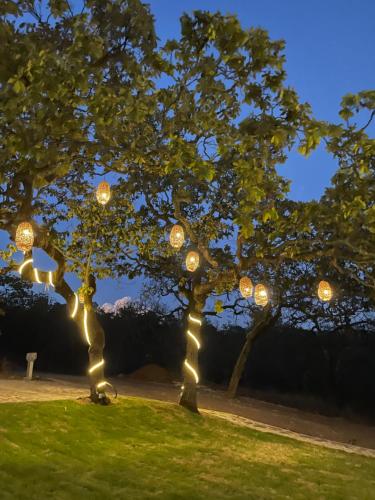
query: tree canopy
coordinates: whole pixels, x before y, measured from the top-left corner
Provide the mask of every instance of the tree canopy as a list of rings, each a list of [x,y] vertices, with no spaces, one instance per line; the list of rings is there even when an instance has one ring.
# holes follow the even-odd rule
[[[370,289],[374,290],[374,141],[366,134],[374,114],[374,93],[369,91],[344,97],[341,114],[345,124],[330,124],[314,120],[309,104],[300,102],[297,93],[286,83],[284,41],[271,39],[263,28],[244,29],[235,16],[199,11],[181,16],[181,37],[158,44],[150,8],[138,0],[92,0],[73,6],[65,0],[51,0],[42,6],[38,1],[9,1],[1,5],[0,18],[0,227],[14,239],[18,224],[29,220],[35,233],[34,247],[43,249],[57,264],[49,273],[25,266],[22,276],[30,281],[50,282],[63,297],[89,346],[92,398],[104,399],[104,332],[96,316],[94,300],[98,278],[143,275],[152,278],[161,277],[183,306],[189,324],[183,398],[186,406],[196,410],[199,330],[208,296],[230,294],[241,276],[250,273],[259,263],[270,268],[289,262],[313,261],[316,268],[326,272],[328,261],[337,271]],[[297,147],[302,154],[308,154],[323,140],[338,164],[338,170],[320,202],[296,202],[288,199],[289,182],[277,168],[287,160],[290,151]],[[166,236],[177,221],[182,226],[186,237],[185,245],[178,253],[169,246]],[[112,198],[104,207],[94,199],[95,186],[102,180],[110,181]],[[201,264],[193,274],[182,265],[188,250],[197,252]],[[68,270],[76,273],[82,282],[81,290],[73,290],[65,277]],[[13,247],[1,253],[13,271],[16,267]],[[370,113],[363,126],[349,121],[366,112]],[[78,291],[83,295],[83,306],[78,306]],[[216,313],[222,309],[222,302],[217,302]]]

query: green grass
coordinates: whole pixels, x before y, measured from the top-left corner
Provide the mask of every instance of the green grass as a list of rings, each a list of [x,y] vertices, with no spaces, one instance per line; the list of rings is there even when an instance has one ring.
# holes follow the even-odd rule
[[[0,405],[0,498],[55,499],[78,498],[100,499],[117,498],[131,500],[152,498],[165,499],[282,499],[375,499],[375,459],[349,454],[238,426],[218,418],[194,415],[174,405],[132,398],[122,399],[110,407],[102,407],[69,401],[5,404]]]

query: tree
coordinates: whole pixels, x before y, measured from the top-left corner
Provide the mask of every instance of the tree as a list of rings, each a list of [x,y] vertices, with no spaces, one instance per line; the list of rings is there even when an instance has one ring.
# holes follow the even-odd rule
[[[282,224],[270,226],[267,231],[258,235],[260,240],[259,246],[265,248],[264,243],[268,242],[270,248],[263,253],[261,247],[259,253],[266,262],[276,262],[280,260],[313,260],[322,257],[339,272],[350,277],[356,283],[365,285],[368,294],[374,301],[374,247],[375,221],[374,217],[375,155],[375,141],[369,136],[368,132],[375,115],[375,91],[364,91],[357,94],[349,94],[343,98],[340,115],[344,122],[339,124],[324,123],[313,120],[305,124],[305,134],[299,150],[307,156],[323,138],[327,149],[337,162],[338,167],[329,186],[320,200],[305,203],[283,200],[277,204],[277,209],[282,216]],[[246,266],[254,262],[254,256],[248,255]],[[357,120],[364,120],[364,124],[360,125]],[[286,222],[288,218],[292,225],[292,232],[291,225]]]
[[[349,276],[342,275],[334,268],[327,267],[327,258],[319,261],[310,261],[306,262],[294,261],[281,262],[277,267],[259,264],[253,267],[250,274],[255,282],[262,280],[266,282],[271,299],[267,306],[261,312],[253,302],[241,300],[235,303],[235,314],[240,315],[247,314],[250,319],[250,326],[242,349],[233,370],[228,389],[228,397],[235,397],[243,373],[254,341],[277,323],[281,325],[297,329],[307,329],[313,332],[325,332],[345,331],[371,328],[374,324],[372,317],[374,310],[373,305],[366,295],[366,290],[364,286],[354,285]],[[318,283],[323,272],[323,276],[333,285],[333,299],[328,303],[322,302],[317,296]]]
[[[169,64],[169,78],[167,86],[158,90],[159,163],[155,171],[138,172],[128,180],[144,194],[138,204],[134,235],[140,228],[140,237],[135,236],[138,248],[137,270],[152,278],[160,277],[168,289],[173,291],[184,310],[188,326],[186,340],[187,345],[183,386],[180,404],[197,412],[198,354],[201,340],[200,331],[207,299],[213,294],[222,294],[232,290],[244,268],[240,261],[244,241],[252,236],[260,221],[275,221],[279,218],[275,206],[287,193],[289,183],[277,174],[276,165],[284,162],[288,151],[298,139],[297,133],[309,118],[310,107],[300,103],[295,92],[285,85],[283,42],[270,40],[267,32],[261,29],[244,30],[235,17],[197,11],[192,16],[186,15],[181,18],[181,39],[168,41],[163,49],[164,58]],[[177,220],[187,236],[183,254],[172,250],[164,238]],[[181,268],[187,249],[196,252],[200,260],[198,269],[192,273]],[[149,229],[146,237],[142,229],[144,225]],[[220,310],[221,302],[216,307]]]
[[[374,117],[374,93],[370,91],[346,96],[343,100],[340,114],[346,121],[346,125],[335,125],[311,121],[305,128],[305,135],[300,146],[301,153],[307,154],[324,138],[328,150],[338,160],[339,168],[332,180],[332,186],[327,189],[320,202],[299,203],[281,199],[276,206],[280,217],[277,223],[265,221],[256,228],[254,238],[248,240],[245,245],[242,265],[251,269],[258,261],[280,269],[279,282],[273,285],[282,290],[280,306],[288,317],[288,321],[295,326],[310,324],[315,330],[351,328],[355,325],[364,326],[370,322],[373,299],[373,234],[374,222],[372,218],[374,173],[373,169],[374,143],[365,132]],[[258,322],[254,321],[232,375],[228,390],[229,396],[234,396],[254,338],[267,329],[267,317],[270,322],[273,314],[270,309]],[[316,287],[315,279],[317,275],[331,277],[341,288],[340,297],[335,296],[334,307],[323,308],[319,301],[311,298],[311,290]],[[365,125],[359,128],[356,124],[351,124],[349,120],[354,114],[369,109],[370,115]],[[354,287],[355,293],[350,292]]]
[[[343,98],[340,115],[345,121],[345,125],[340,127],[330,127],[330,134],[327,139],[327,149],[338,162],[338,169],[332,180],[332,187],[327,189],[322,201],[324,212],[327,216],[326,221],[319,221],[325,235],[329,235],[328,243],[332,249],[332,264],[341,274],[348,274],[356,283],[363,284],[369,289],[372,299],[375,300],[375,273],[373,264],[375,255],[375,140],[368,135],[369,128],[375,116],[375,91],[364,91],[357,94],[348,94]],[[358,123],[364,116],[365,122],[362,126]]]
[[[41,9],[35,2],[8,2],[2,6],[0,21],[0,99],[2,104],[0,114],[0,159],[2,166],[0,177],[0,229],[5,230],[14,239],[18,223],[31,221],[35,235],[34,246],[43,250],[56,262],[57,268],[52,272],[35,272],[30,262],[22,269],[22,277],[27,280],[53,284],[55,291],[64,298],[71,313],[76,310],[77,296],[64,277],[69,270],[77,272],[83,280],[84,308],[79,309],[74,318],[89,344],[91,397],[93,401],[107,402],[103,369],[104,332],[95,314],[93,303],[97,278],[116,273],[115,264],[122,264],[117,255],[123,251],[121,218],[129,204],[126,199],[118,200],[104,212],[105,219],[93,202],[92,184],[97,175],[116,170],[116,165],[142,161],[148,153],[146,143],[145,110],[151,110],[152,77],[158,73],[158,58],[155,54],[156,41],[152,17],[147,7],[137,0],[85,2],[81,10],[76,10],[67,2],[52,0]],[[31,253],[26,253],[24,263],[31,257]]]

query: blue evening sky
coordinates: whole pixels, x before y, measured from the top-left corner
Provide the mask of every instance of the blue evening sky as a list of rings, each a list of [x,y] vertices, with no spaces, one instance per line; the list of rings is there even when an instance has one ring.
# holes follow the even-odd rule
[[[179,17],[185,11],[190,12],[197,9],[237,14],[244,27],[259,26],[268,30],[272,38],[283,38],[286,42],[286,51],[288,83],[296,89],[301,99],[310,103],[317,118],[333,121],[338,120],[338,114],[341,97],[346,93],[375,88],[375,0],[317,0],[313,2],[294,0],[152,0],[148,2],[155,17],[157,34],[161,41],[179,36]],[[306,200],[320,197],[334,170],[335,166],[321,148],[307,159],[294,153],[280,170],[282,174],[292,180],[291,196],[295,199]],[[141,280],[130,281],[125,278],[118,281],[106,280],[99,284],[96,298],[99,303],[112,302],[126,295],[137,297],[142,285]],[[72,277],[72,285],[79,286],[79,282]],[[45,261],[42,257],[40,267],[46,268]],[[2,244],[5,238],[0,238]]]

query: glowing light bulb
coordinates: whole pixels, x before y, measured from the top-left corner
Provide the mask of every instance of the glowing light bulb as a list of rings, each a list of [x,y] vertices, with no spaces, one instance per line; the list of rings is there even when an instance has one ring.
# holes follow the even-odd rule
[[[198,252],[192,251],[188,253],[186,259],[186,267],[188,271],[193,272],[198,268],[199,264],[199,260],[200,260]]]
[[[331,285],[327,281],[321,280],[318,286],[318,296],[322,301],[327,302],[331,300],[333,295],[333,293]]]
[[[240,292],[241,294],[244,298],[248,298],[252,296],[253,292],[253,284],[250,278],[246,277],[242,277],[240,280],[239,285]]]
[[[181,225],[174,225],[170,233],[170,238],[169,238],[171,246],[174,248],[179,249],[181,248],[184,242],[185,238],[184,231]]]
[[[110,199],[111,195],[110,186],[108,182],[104,181],[102,181],[98,186],[96,192],[96,196],[98,203],[102,205],[106,205]]]
[[[28,222],[23,222],[18,225],[16,230],[15,241],[17,248],[21,251],[25,253],[31,250],[33,246],[34,240],[34,234],[32,225]]]
[[[268,303],[268,293],[266,288],[263,284],[259,284],[255,286],[254,294],[254,298],[256,305],[259,305],[263,307],[267,305]]]

